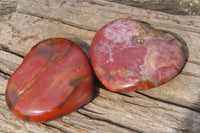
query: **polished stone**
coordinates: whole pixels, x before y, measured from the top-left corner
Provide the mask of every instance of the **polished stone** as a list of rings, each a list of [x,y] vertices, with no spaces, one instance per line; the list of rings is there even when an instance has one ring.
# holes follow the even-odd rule
[[[99,79],[107,89],[118,92],[136,91],[148,89],[153,87],[158,86],[172,79],[177,75],[184,65],[186,59],[184,46],[177,38],[170,34],[166,32],[154,29],[150,26],[142,22],[128,18],[126,19],[119,19],[111,22],[104,26],[98,31],[93,39],[91,47],[91,59],[94,70],[96,74]]]
[[[87,103],[92,99],[93,95],[93,78],[92,69],[88,58],[84,52],[74,43],[65,39],[59,38],[51,39],[45,40],[39,43],[31,49],[24,59],[22,63],[12,75],[9,80],[7,85],[6,94],[6,100],[9,107],[12,112],[18,117],[24,120],[27,120],[35,122],[44,122],[57,117],[61,115],[69,113],[79,108]]]

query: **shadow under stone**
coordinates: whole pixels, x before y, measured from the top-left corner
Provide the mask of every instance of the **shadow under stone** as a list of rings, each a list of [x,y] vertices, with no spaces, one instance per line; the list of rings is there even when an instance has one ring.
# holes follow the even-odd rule
[[[72,38],[65,38],[69,40],[70,40],[75,43],[79,46],[80,46],[83,51],[85,52],[89,59],[90,59],[90,45],[87,43],[78,38],[72,37],[74,38],[70,37]]]

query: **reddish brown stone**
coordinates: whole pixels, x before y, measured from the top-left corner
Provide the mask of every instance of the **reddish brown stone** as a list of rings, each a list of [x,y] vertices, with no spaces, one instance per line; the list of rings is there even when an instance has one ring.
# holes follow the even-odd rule
[[[61,115],[69,113],[77,109],[85,104],[91,100],[93,95],[93,82],[92,71],[90,63],[86,55],[76,44],[65,39],[56,39],[51,39],[43,41],[34,46],[24,59],[22,63],[19,67],[13,74],[10,78],[7,86],[6,93],[6,100],[9,107],[14,114],[21,119],[26,120],[37,122],[43,122]]]
[[[182,68],[184,64],[185,60],[185,51],[183,46],[180,41],[170,34],[165,32],[154,29],[138,21],[130,19],[119,19],[109,23],[103,27],[98,31],[93,39],[91,47],[91,59],[94,70],[97,76],[104,85],[109,89],[113,91],[123,92],[124,91],[135,91],[147,89],[160,85],[170,80],[177,75]]]

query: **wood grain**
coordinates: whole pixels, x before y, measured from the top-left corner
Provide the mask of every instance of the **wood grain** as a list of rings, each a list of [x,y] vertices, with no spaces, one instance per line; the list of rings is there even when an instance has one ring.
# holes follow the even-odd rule
[[[1,0],[0,3],[0,15],[6,15],[16,11],[17,3],[17,1],[15,0]]]
[[[17,4],[17,11],[0,17],[0,103],[0,132],[59,132],[72,132],[83,133],[94,132],[101,133],[105,132],[122,133],[138,132],[151,133],[159,133],[163,132],[168,133],[191,133],[198,133],[200,130],[200,78],[200,16],[181,16],[173,15],[147,10],[131,7],[99,0],[34,0],[30,1],[24,0],[19,0]],[[89,56],[89,46],[96,31],[102,26],[108,22],[121,17],[132,17],[146,22],[157,28],[175,33],[184,40],[187,45],[189,54],[187,62],[183,70],[179,75],[169,82],[163,85],[146,91],[123,93],[116,93],[106,90],[97,80],[95,83],[96,97],[90,103],[76,111],[60,118],[44,123],[38,124],[22,121],[16,118],[7,108],[4,96],[6,85],[9,77],[20,64],[30,48],[43,39],[61,37],[69,39],[75,42],[82,47]]]
[[[198,0],[164,0],[130,0],[105,0],[107,1],[114,2],[127,5],[141,8],[154,10],[168,13],[172,14],[181,15],[200,15],[200,1]]]

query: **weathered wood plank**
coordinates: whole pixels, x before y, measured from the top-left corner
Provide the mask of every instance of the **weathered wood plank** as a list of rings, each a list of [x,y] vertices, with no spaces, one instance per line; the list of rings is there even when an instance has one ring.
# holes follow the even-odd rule
[[[194,31],[199,33],[200,25],[200,21],[199,16],[185,16],[171,15],[164,13],[136,8],[122,5],[108,2],[100,0],[59,0],[31,0],[33,1],[20,0],[17,10],[25,13],[43,17],[57,19],[65,23],[96,31],[97,30],[106,23],[107,23],[114,19],[124,17],[132,17],[136,19],[142,20],[154,25],[161,25],[164,27],[170,27],[178,29]]]
[[[184,38],[188,45],[192,45],[189,50],[191,55],[190,57],[191,61],[200,62],[200,49],[199,45],[200,31],[200,16],[177,16],[153,11],[143,10],[137,8],[133,8],[121,5],[98,0],[94,2],[92,0],[76,1],[73,0],[69,1],[56,1],[52,0],[46,1],[40,1],[35,0],[27,2],[24,2],[24,0],[19,1],[18,12],[23,12],[29,14],[46,18],[50,18],[58,20],[71,25],[77,26],[81,28],[88,29],[96,31],[102,26],[112,20],[123,17],[132,17],[140,20],[145,21],[151,24],[156,28],[167,30],[176,31],[180,37]],[[75,3],[78,2],[78,4]]]
[[[8,38],[4,36],[2,36],[2,40],[4,40],[2,47],[5,47],[10,50],[18,53],[20,52],[15,49],[19,49],[21,54],[22,52],[24,56],[32,46],[40,40],[52,37],[66,37],[66,38],[75,36],[82,39],[76,40],[77,39],[72,40],[76,42],[80,45],[80,43],[83,45],[87,45],[91,41],[94,34],[94,32],[80,29],[80,32],[78,29],[71,26],[66,25],[53,20],[49,21],[49,20],[44,19],[19,13],[14,13],[11,17],[9,21],[7,22],[8,24],[3,23],[2,26],[6,26],[6,30],[2,30],[2,32],[6,32],[7,29],[12,29],[7,32],[6,36],[10,36],[10,40],[6,39]],[[177,92],[175,91],[171,95],[171,91],[170,90],[167,94],[165,89],[159,89],[159,93],[163,92],[163,93],[166,98],[164,99],[168,101],[172,100],[176,103],[179,104],[181,100],[182,105],[189,107],[193,107],[193,104],[197,102],[198,104],[194,107],[196,108],[200,108],[196,97],[200,95],[200,91],[197,86],[192,89],[186,87],[179,90]],[[0,57],[1,61],[0,65],[2,70],[3,71],[11,75],[14,70],[18,67],[18,64],[20,64],[22,59],[21,60],[19,56],[9,55],[12,53],[2,52],[1,51],[2,57]],[[198,68],[200,67],[199,64],[189,63],[187,63],[185,69],[183,70],[183,74],[188,74],[194,76],[196,75],[198,77],[200,73]],[[190,97],[186,100],[183,94],[178,97],[179,100],[172,98],[174,94],[175,93],[179,94],[179,91],[187,94],[188,91],[194,91],[197,96],[195,97],[194,98],[191,94]],[[199,39],[195,38],[189,40],[190,45],[188,45],[190,50],[192,45],[196,43],[195,39],[198,41],[198,40]],[[188,38],[192,38],[193,36],[188,37],[186,36],[193,35],[195,34],[189,34],[189,33],[185,35],[183,33],[183,37]],[[37,21],[37,25],[32,25],[33,21]],[[189,54],[189,58],[190,58],[195,55],[191,55],[195,52],[191,52],[193,53]],[[181,85],[182,79],[179,84],[179,88],[183,87],[185,87]],[[157,92],[154,96],[154,97],[160,96]],[[11,24],[15,26],[13,31],[12,28]],[[47,31],[47,29],[52,32],[41,32],[43,31]],[[197,78],[192,79],[198,82],[198,78]],[[14,36],[16,32],[18,32],[18,36]],[[152,90],[148,93],[152,96]],[[48,28],[49,26],[53,27],[49,30]],[[90,50],[86,46],[86,51]],[[40,35],[40,38],[36,37],[35,39],[35,36],[37,36]],[[82,42],[87,42],[84,44],[82,44]],[[57,26],[59,27],[57,28],[53,28]],[[194,49],[198,49],[195,46]],[[26,38],[25,40],[22,38]],[[170,87],[166,87],[164,88],[168,88]],[[158,97],[163,99],[162,97]],[[189,105],[187,101],[189,101]],[[16,21],[19,20],[20,22]],[[15,61],[18,60],[18,62]],[[37,32],[40,31],[39,33]],[[11,60],[14,59],[16,60]],[[7,64],[5,63],[8,62]],[[11,64],[13,65],[8,65]],[[175,82],[176,84],[176,79]],[[157,89],[152,89],[155,90]]]
[[[102,105],[93,106],[96,99],[91,103],[86,106],[85,108],[94,112],[99,110],[104,112],[105,108],[104,104],[110,105],[108,104],[114,105],[114,107],[106,110],[110,113],[106,114],[105,112],[101,115],[93,117],[94,114],[102,114],[102,112],[97,113],[91,114],[91,112],[83,109],[79,110],[79,111],[63,117],[62,121],[58,120],[49,122],[47,124],[61,128],[64,132],[92,132],[96,127],[99,132],[104,132],[107,130],[114,132],[121,132],[127,130],[127,132],[133,132],[134,130],[138,130],[142,132],[155,131],[160,132],[165,131],[169,132],[176,131],[171,127],[166,127],[166,123],[162,124],[155,120],[155,116],[153,116],[147,112],[146,113],[149,117],[140,118],[141,113],[138,117],[135,112],[134,114],[129,114],[130,118],[122,123],[117,119],[121,119],[124,117],[120,117],[120,111],[123,115],[128,113],[126,111],[122,110],[124,103],[119,101],[115,104],[109,100],[116,101],[124,98],[127,103],[130,102],[135,106],[129,106],[137,112],[141,112],[142,108],[138,109],[135,107],[143,103],[144,109],[149,110],[147,106],[156,104],[169,107],[169,104],[160,102],[159,103],[155,103],[156,100],[151,101],[151,105],[148,101],[152,99],[149,98],[147,101],[143,101],[146,97],[136,93],[124,93],[134,98],[127,97],[114,93],[114,99],[112,99],[112,92],[106,91],[100,88],[100,98],[97,97],[98,103],[102,103]],[[199,64],[187,63],[185,68],[182,72],[191,72],[193,76],[187,75],[178,75],[175,79],[164,85],[150,90],[139,92],[162,100],[197,110],[199,110],[199,104],[198,100],[200,93],[198,86],[200,86],[199,79],[198,77],[194,77],[193,75],[200,75],[199,71],[197,70],[193,72],[191,68],[199,68]],[[16,21],[20,18],[25,18],[20,22],[25,26],[19,25],[15,25],[15,30],[6,35],[12,36],[16,30],[21,32],[20,28],[23,27],[23,30],[26,31],[23,35],[19,34],[19,37],[13,37],[13,41],[17,40],[24,36],[29,35],[34,32],[34,27],[30,24],[38,17],[35,17],[23,14],[14,13],[9,22],[12,21],[12,17],[17,18]],[[11,53],[7,52],[1,50],[1,60],[5,62],[11,62],[13,68],[15,68],[22,62],[22,57],[16,56]],[[74,35],[75,33],[81,36],[81,34],[76,33],[73,29],[75,27],[71,27],[64,24],[60,24],[60,29],[55,36],[60,35],[66,30],[64,27],[67,26],[67,30]],[[40,22],[39,26],[45,28],[45,24],[46,25],[56,26],[58,22],[53,20],[49,21],[45,19],[41,19],[38,23]],[[5,66],[1,67],[2,71],[7,72],[11,75],[14,70],[9,68],[11,66],[3,64],[6,64],[1,62],[0,66]],[[39,38],[30,38],[31,45],[26,44],[27,46],[27,50],[31,48],[38,39]],[[186,117],[192,111],[188,109],[183,108],[184,112],[186,109],[189,113],[182,113],[182,119],[191,119]],[[185,126],[183,122],[179,122],[183,129],[176,129],[179,130],[185,130],[190,128],[190,126]],[[39,34],[48,38],[51,37],[51,34],[46,35],[45,31]],[[118,112],[116,116],[112,119],[111,118],[113,110]],[[131,121],[134,126],[126,125],[127,121]],[[164,115],[162,111],[157,110],[157,113],[160,113],[159,117]],[[134,100],[135,95],[139,96],[141,100]],[[170,126],[173,120],[162,120],[168,122]],[[27,40],[17,44],[23,46]],[[182,108],[173,105],[173,109]],[[145,126],[149,130],[142,130]],[[199,114],[197,113],[194,115],[198,118]],[[2,86],[6,86],[6,80]],[[92,33],[91,38],[94,32],[89,31],[89,33]],[[175,119],[177,117],[175,113],[174,115]],[[116,105],[119,109],[114,108]],[[29,22],[26,26],[25,22]],[[87,35],[87,31],[83,33]],[[83,38],[83,42],[87,39]],[[194,120],[198,122],[192,123],[194,124],[199,122],[196,120]],[[59,121],[59,125],[58,126],[57,121]],[[148,124],[141,124],[146,122]],[[109,128],[102,128],[106,126]],[[70,129],[64,127],[70,127]],[[5,47],[6,45],[1,44]],[[45,39],[44,37],[40,39]],[[116,123],[114,125],[111,123]],[[159,107],[155,107],[155,109]],[[144,116],[145,114],[143,110]],[[80,125],[81,119],[82,121]],[[153,123],[149,123],[153,121]],[[186,121],[186,125],[188,124]],[[76,126],[72,125],[75,124]],[[65,37],[65,35],[62,36]],[[130,128],[130,130],[127,129]]]
[[[16,11],[17,5],[17,1],[15,0],[1,0],[0,3],[0,15],[6,15]]]
[[[192,76],[199,77],[200,79],[200,65],[198,64],[193,63],[189,62],[188,61],[184,68],[182,72],[184,74]]]
[[[4,95],[5,94],[5,90],[8,80],[9,77],[4,74],[0,72],[0,95]]]
[[[198,0],[164,0],[130,0],[105,0],[107,1],[114,2],[131,6],[147,9],[155,10],[172,14],[181,15],[200,15],[200,1]]]
[[[88,44],[89,45],[91,41],[94,34],[94,32],[90,31],[83,30],[67,25],[61,23],[56,21],[51,21],[43,19],[37,17],[33,17],[28,15],[20,14],[13,14],[10,18],[9,22],[5,23],[0,23],[0,24],[2,28],[1,33],[5,35],[4,36],[0,36],[1,40],[2,40],[0,46],[6,49],[6,48],[13,52],[17,53],[24,56],[35,43],[40,40],[51,37],[64,37],[69,38],[78,43],[80,43],[83,45],[84,42]],[[179,30],[169,29],[171,31],[178,34],[183,38],[184,38],[188,46],[189,50],[189,60],[194,61],[198,61],[200,57],[199,55],[200,47],[198,46],[199,42],[200,35],[199,33],[187,32]],[[41,32],[48,30],[49,30],[49,32]],[[33,25],[34,21],[36,23],[38,23]],[[46,26],[45,23],[49,23]]]
[[[35,0],[30,1],[20,0],[18,8],[18,13],[13,13],[0,20],[0,86],[0,131],[5,132],[77,132],[82,133],[99,132],[113,132],[117,133],[132,132],[153,132],[157,133],[164,132],[168,133],[175,132],[196,132],[200,131],[200,81],[200,53],[199,44],[200,36],[199,17],[189,17],[175,16],[162,13],[139,9],[112,3],[101,1],[83,0],[85,1],[61,0],[45,0],[41,1]],[[144,91],[139,92],[119,93],[110,92],[102,86],[95,86],[98,94],[94,100],[82,108],[70,114],[43,124],[37,124],[28,122],[24,122],[16,118],[7,108],[4,98],[5,88],[8,78],[18,66],[31,47],[41,40],[53,37],[62,37],[67,38],[79,44],[89,54],[89,47],[96,30],[109,21],[121,17],[126,17],[130,15],[137,19],[146,20],[154,26],[158,28],[171,31],[177,34],[185,40],[188,46],[189,52],[189,61],[181,73],[173,80],[159,87]]]
[[[95,132],[93,131],[102,132],[113,132],[117,133],[124,132],[156,132],[154,133],[167,132],[165,133],[188,131],[186,130],[194,131],[198,131],[200,122],[199,113],[186,109],[165,103],[154,100],[133,92],[130,97],[125,96],[102,89],[100,89],[100,95],[94,100],[83,108],[82,108],[77,111],[65,116],[60,119],[54,120],[46,123],[45,125],[50,125],[54,127],[60,128],[63,132]],[[17,130],[21,130],[23,132],[59,132],[46,127],[41,124],[37,124],[28,122],[24,122],[18,119],[9,112],[5,104],[4,97],[0,96],[1,100],[1,104],[0,109],[1,114],[0,116],[2,125],[8,125],[8,127],[0,128],[2,131],[12,132]]]
[[[172,104],[177,104],[180,106],[188,107],[198,111],[200,110],[199,94],[200,78],[195,77],[186,75],[179,75],[173,80],[163,85],[158,87],[151,90],[148,90],[142,91],[139,93],[145,94],[154,98],[168,102]]]
[[[32,46],[33,46],[41,40],[49,38],[62,37],[67,38],[87,48],[87,45],[91,42],[93,35],[94,37],[95,32],[88,31],[86,30],[82,30],[78,28],[67,25],[65,25],[60,22],[48,19],[44,19],[23,14],[19,13],[14,13],[8,18],[9,20],[0,23],[1,30],[0,31],[1,36],[0,37],[1,42],[0,43],[0,48],[2,49],[6,49],[12,52],[16,53],[20,55],[25,56]]]
[[[19,65],[20,63],[21,65],[22,59],[22,58],[18,56],[12,54],[4,51],[2,50],[0,50],[0,56],[1,54],[0,59],[0,70],[10,75],[14,72]]]
[[[83,108],[75,112],[63,117],[62,121],[65,123],[76,126],[83,130],[87,132],[91,132],[95,130],[95,127],[99,127],[99,121],[106,122],[108,130],[112,132],[122,132],[119,130],[115,130],[108,125],[111,124],[119,126],[133,132],[153,132],[157,133],[164,132],[182,132],[191,129],[190,131],[195,131],[197,129],[199,121],[199,114],[183,108],[161,102],[145,97],[133,92],[130,97],[125,96],[102,89],[100,89],[100,95],[93,101]],[[55,125],[56,121],[52,121],[48,124]],[[102,128],[100,130],[96,130],[101,132]],[[193,127],[193,129],[190,128]],[[126,130],[123,131],[126,132]]]

